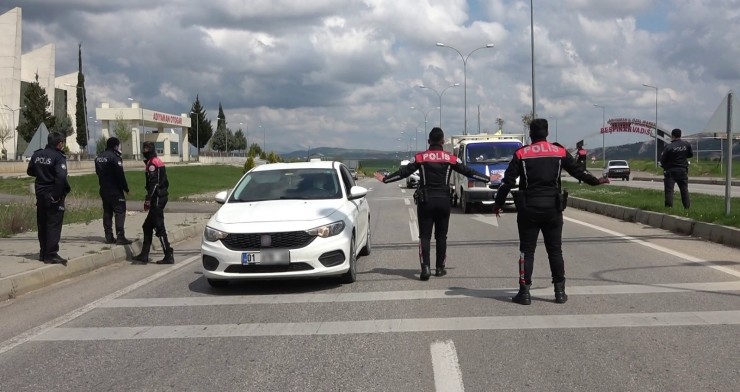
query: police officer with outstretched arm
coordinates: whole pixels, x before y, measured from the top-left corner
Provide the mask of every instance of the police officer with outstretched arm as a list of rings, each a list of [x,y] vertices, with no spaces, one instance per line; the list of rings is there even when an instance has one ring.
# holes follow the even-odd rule
[[[125,237],[125,233],[126,201],[125,194],[129,193],[129,189],[123,167],[123,160],[121,156],[121,144],[119,139],[115,137],[111,137],[106,142],[106,150],[95,159],[95,167],[99,182],[100,187],[99,192],[103,205],[103,225],[106,244],[128,245],[133,243]],[[114,237],[112,223],[115,215],[115,221],[116,237]]]
[[[164,253],[164,258],[158,261],[157,264],[174,264],[173,250],[168,240],[164,219],[164,209],[168,200],[168,190],[169,184],[165,168],[164,162],[157,156],[155,146],[153,142],[148,141],[143,143],[143,154],[145,158],[145,186],[147,194],[145,198],[144,210],[149,212],[142,227],[144,234],[142,249],[139,255],[133,256],[133,261],[138,264],[145,264],[149,262],[149,254],[151,247],[153,236],[153,231],[159,239]]]
[[[565,169],[572,176],[591,185],[597,185],[609,182],[608,178],[596,178],[581,167],[562,145],[548,142],[546,138],[548,134],[548,124],[546,119],[538,118],[530,123],[530,138],[533,142],[516,150],[510,162],[495,198],[494,212],[498,217],[508,194],[519,177],[519,191],[513,193],[517,211],[517,222],[520,241],[519,280],[519,291],[512,301],[524,305],[531,304],[530,290],[537,239],[541,230],[548,256],[554,287],[556,303],[564,303],[568,300],[565,291],[565,275],[561,244],[562,244],[563,211],[567,201],[567,194],[561,193],[561,169]]]
[[[418,188],[414,195],[417,206],[421,271],[420,280],[425,281],[431,276],[430,265],[430,254],[432,230],[434,229],[436,244],[436,276],[440,277],[446,275],[446,260],[447,236],[451,207],[451,197],[450,178],[453,170],[479,181],[488,182],[489,177],[463,165],[459,159],[449,152],[443,150],[444,134],[442,128],[436,127],[430,131],[428,140],[429,146],[428,150],[416,154],[412,161],[395,172],[386,176],[376,173],[376,178],[384,183],[394,182],[409,176],[418,170],[420,179]]]
[[[46,263],[66,265],[66,260],[58,254],[65,208],[65,199],[71,188],[68,182],[67,173],[66,157],[62,151],[65,138],[60,132],[51,132],[48,137],[48,143],[46,147],[35,151],[30,160],[27,170],[27,174],[35,178],[35,187],[37,215],[38,238],[40,247],[39,260]]]
[[[666,146],[661,156],[660,162],[664,172],[664,188],[665,206],[672,208],[673,204],[674,184],[677,184],[680,192],[682,204],[685,209],[689,209],[690,205],[690,197],[688,187],[688,174],[689,158],[693,157],[693,153],[691,144],[681,139],[682,133],[681,129],[673,129],[671,133],[672,142]]]

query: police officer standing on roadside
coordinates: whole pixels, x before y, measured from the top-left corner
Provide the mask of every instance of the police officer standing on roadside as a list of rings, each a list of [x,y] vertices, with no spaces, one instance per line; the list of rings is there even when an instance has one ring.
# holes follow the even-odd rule
[[[531,304],[530,290],[537,239],[541,230],[548,256],[554,287],[556,303],[566,303],[564,262],[561,249],[562,242],[563,212],[567,201],[567,193],[561,193],[561,168],[566,170],[570,175],[591,185],[597,185],[609,182],[608,178],[596,178],[581,167],[561,144],[547,142],[548,124],[546,119],[538,118],[531,121],[529,135],[532,143],[517,149],[505,172],[503,180],[495,198],[494,212],[498,217],[508,194],[519,177],[519,191],[513,193],[517,211],[517,222],[520,241],[519,280],[519,291],[512,301],[524,305]]]
[[[99,182],[100,187],[99,192],[103,205],[103,225],[106,244],[128,245],[133,243],[125,237],[125,230],[124,226],[126,214],[126,201],[125,194],[129,193],[129,190],[123,167],[123,161],[121,157],[121,144],[119,139],[115,137],[110,137],[106,143],[106,150],[95,159],[95,167]],[[112,225],[115,214],[115,221],[116,237],[113,236],[113,229]]]
[[[692,147],[689,143],[681,139],[682,133],[681,129],[672,129],[671,134],[672,142],[666,146],[661,156],[660,162],[664,172],[664,185],[665,207],[673,207],[674,184],[677,184],[680,191],[681,199],[684,208],[689,210],[690,204],[690,197],[688,187],[688,174],[689,158],[693,157]]]
[[[27,174],[35,178],[35,187],[37,215],[38,238],[40,247],[39,260],[51,264],[61,264],[66,265],[67,261],[58,254],[65,208],[65,197],[71,190],[67,177],[66,157],[62,151],[65,138],[60,132],[51,132],[48,137],[48,143],[46,147],[35,151],[30,160],[27,170]]]
[[[577,142],[576,147],[577,148],[576,155],[576,160],[577,162],[580,166],[582,170],[586,171],[587,154],[587,150],[582,147],[584,143],[582,139],[581,141]],[[579,184],[583,183],[581,182],[583,181],[579,180]]]
[[[461,161],[453,154],[443,150],[444,134],[442,128],[436,127],[430,131],[428,140],[429,146],[428,150],[416,154],[412,161],[395,172],[384,176],[379,173],[375,175],[377,179],[385,183],[397,181],[407,177],[419,170],[419,185],[414,195],[417,206],[421,271],[420,280],[425,281],[431,276],[430,265],[430,254],[432,229],[434,229],[436,244],[436,267],[435,276],[440,277],[446,275],[446,260],[447,236],[451,207],[451,192],[450,183],[451,169],[479,181],[488,182],[489,177],[463,165]]]
[[[170,245],[167,236],[164,219],[164,209],[168,200],[168,190],[169,184],[165,168],[164,162],[157,156],[154,143],[149,141],[143,143],[143,154],[145,158],[145,186],[147,194],[145,198],[144,210],[149,212],[142,227],[144,234],[142,249],[139,255],[133,256],[133,261],[139,264],[145,264],[149,262],[149,254],[151,247],[153,236],[153,231],[159,239],[164,253],[164,259],[157,261],[157,264],[174,264],[173,250]]]

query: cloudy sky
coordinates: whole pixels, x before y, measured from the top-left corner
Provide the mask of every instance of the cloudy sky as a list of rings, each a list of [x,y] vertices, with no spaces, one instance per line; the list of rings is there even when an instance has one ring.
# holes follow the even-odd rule
[[[448,85],[442,96],[442,126],[447,134],[461,134],[464,127],[464,80],[467,73],[467,132],[495,129],[496,118],[503,118],[505,132],[522,132],[521,115],[532,109],[530,2],[523,0],[170,0],[22,0],[14,4],[23,8],[23,53],[50,43],[55,43],[57,75],[77,71],[77,44],[81,41],[90,109],[102,102],[128,106],[128,96],[141,101],[146,108],[171,113],[187,112],[198,93],[214,125],[219,101],[223,105],[230,129],[245,128],[251,141],[261,143],[265,136],[269,150],[285,151],[318,146],[396,150],[416,147],[415,132],[422,149],[428,129],[440,122],[439,95],[430,89],[419,89],[422,84],[442,92]],[[585,138],[587,148],[601,147],[601,142],[602,104],[606,118],[622,117],[655,119],[655,89],[643,87],[643,83],[659,87],[658,112],[660,127],[684,129],[685,135],[701,131],[728,91],[740,88],[740,0],[534,0],[534,32],[536,110],[539,117],[550,118],[552,140],[557,123],[558,142],[571,146]],[[606,146],[644,140],[646,136],[606,135]],[[465,55],[490,43],[495,47],[471,53],[465,73],[461,55],[451,48],[435,46],[440,41]],[[5,1],[0,13],[11,9]]]

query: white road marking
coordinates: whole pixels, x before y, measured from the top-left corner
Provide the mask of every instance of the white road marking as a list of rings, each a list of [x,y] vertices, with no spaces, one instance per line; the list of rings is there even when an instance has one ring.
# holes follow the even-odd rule
[[[196,260],[200,259],[200,254],[187,259],[137,282],[124,288],[83,306],[55,319],[38,326],[12,338],[0,343],[0,355],[14,348],[31,340],[35,340],[37,336],[44,334],[85,314],[94,309],[102,306],[107,302],[119,297],[127,294],[158,279],[168,274],[186,266]]]
[[[406,193],[406,189],[401,188],[401,192],[405,194]]]
[[[446,341],[437,341],[432,343],[430,348],[432,360],[436,392],[464,392],[464,386],[461,371],[455,347],[453,341],[448,340]]]
[[[371,320],[291,323],[220,324],[214,325],[188,325],[121,327],[58,328],[51,329],[32,337],[32,341],[91,341],[235,337],[339,335],[381,333],[504,330],[639,327],[701,326],[724,325],[740,325],[740,310],[733,311],[677,312],[647,313],[597,314],[514,316],[432,318]]]
[[[644,246],[673,256],[702,265],[712,268],[718,271],[723,272],[736,277],[740,277],[740,272],[724,266],[718,265],[706,260],[699,258],[677,251],[629,236],[612,230],[564,216],[562,219],[575,223],[627,240]]]
[[[418,241],[419,237],[418,224],[418,219],[417,217],[415,208],[411,207],[408,210],[410,218],[409,225],[411,237],[411,241]]]
[[[494,214],[486,215],[480,214],[476,214],[470,218],[472,218],[472,219],[480,222],[498,227],[498,222],[497,218]]]
[[[409,198],[404,198],[404,204],[408,206],[412,203],[411,202]]]
[[[419,290],[320,294],[292,294],[241,296],[205,296],[162,298],[116,298],[100,304],[98,308],[137,308],[160,307],[210,306],[233,305],[333,303],[389,301],[414,300],[486,298],[509,298],[518,291],[515,287],[510,288],[468,289]],[[652,294],[687,292],[717,293],[733,291],[740,291],[740,280],[729,282],[699,283],[670,283],[643,285],[635,284],[580,286],[568,286],[567,292],[570,296],[589,295]],[[548,298],[552,296],[552,287],[531,290],[531,295]]]

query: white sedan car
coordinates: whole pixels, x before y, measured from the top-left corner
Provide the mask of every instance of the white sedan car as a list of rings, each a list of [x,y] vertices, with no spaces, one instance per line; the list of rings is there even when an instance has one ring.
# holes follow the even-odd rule
[[[324,161],[267,164],[256,167],[244,175],[232,191],[218,193],[216,200],[223,205],[208,222],[203,236],[201,249],[204,275],[211,286],[222,287],[234,280],[338,276],[342,283],[353,283],[356,279],[357,255],[367,255],[371,252],[370,211],[366,197],[367,189],[356,185],[347,167],[340,162]]]

